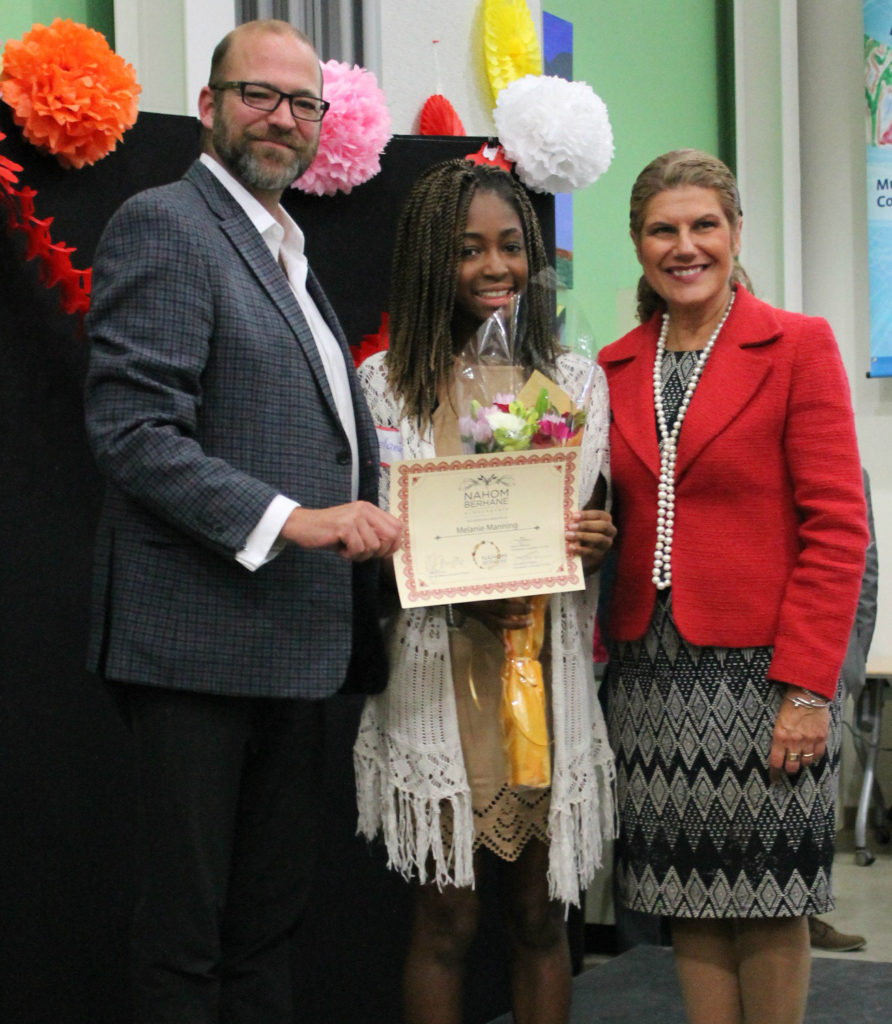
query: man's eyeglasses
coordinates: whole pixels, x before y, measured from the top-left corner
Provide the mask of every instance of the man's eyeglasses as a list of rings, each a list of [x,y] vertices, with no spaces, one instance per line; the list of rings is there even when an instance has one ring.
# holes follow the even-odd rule
[[[297,119],[314,122],[320,122],[330,106],[329,102],[319,98],[300,94],[287,94],[264,84],[242,81],[229,81],[209,86],[214,91],[238,90],[243,103],[249,107],[271,113],[276,110],[283,100],[287,101],[292,115]]]

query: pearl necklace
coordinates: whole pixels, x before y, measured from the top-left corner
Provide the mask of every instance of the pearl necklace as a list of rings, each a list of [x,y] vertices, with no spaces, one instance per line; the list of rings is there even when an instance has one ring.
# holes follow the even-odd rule
[[[664,313],[657,345],[653,376],[654,401],[660,440],[660,472],[658,489],[657,536],[655,549],[652,581],[658,590],[664,590],[672,586],[671,553],[673,537],[675,496],[675,468],[678,438],[682,423],[705,364],[731,311],[736,293],[732,291],[731,299],[725,312],[700,354],[695,367],[688,381],[671,431],[667,430],[662,394],[662,364],[670,322],[668,311]]]

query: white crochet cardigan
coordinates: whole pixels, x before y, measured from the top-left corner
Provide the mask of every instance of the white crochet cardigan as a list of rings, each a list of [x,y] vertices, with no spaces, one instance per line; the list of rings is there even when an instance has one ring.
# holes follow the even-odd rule
[[[386,625],[391,666],[387,690],[366,700],[354,751],[359,813],[358,831],[370,839],[382,831],[390,865],[407,877],[427,881],[430,868],[438,885],[473,886],[472,852],[474,829],[470,790],[462,757],[443,605],[399,611]],[[551,897],[575,905],[601,863],[603,841],[614,834],[613,761],[597,696],[592,664],[592,636],[599,581],[592,575],[584,591],[554,595],[550,603],[552,706],[554,745],[549,818],[549,885]],[[580,502],[586,502],[601,472],[609,480],[608,445],[609,410],[606,382],[602,370],[583,357],[567,353],[558,357],[558,383],[572,396],[582,394],[586,380],[592,380],[580,461]],[[376,353],[361,364],[359,376],[376,425],[400,430],[403,459],[435,456],[432,432],[419,433],[416,419],[401,418],[399,404],[387,387],[384,353]],[[452,850],[443,849],[439,815],[444,802],[452,805],[454,825]],[[380,504],[387,509],[389,502],[389,466],[380,466]]]

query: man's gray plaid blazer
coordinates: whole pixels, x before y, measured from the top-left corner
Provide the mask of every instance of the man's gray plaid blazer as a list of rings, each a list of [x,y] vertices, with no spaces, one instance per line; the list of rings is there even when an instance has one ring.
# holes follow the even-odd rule
[[[233,560],[275,495],[281,493],[310,508],[329,507],[350,501],[351,459],[314,339],[285,276],[243,210],[207,169],[197,161],[179,182],[139,194],[125,203],[108,224],[95,255],[96,284],[87,325],[93,343],[86,395],[88,433],[109,487],[98,531],[89,665],[108,679],[230,695],[320,697],[334,692],[345,682],[355,623],[378,652],[373,565],[354,565],[332,553],[289,547],[253,574]],[[360,498],[376,503],[378,457],[374,429],[354,373],[346,341],[329,304],[311,272],[307,288],[344,350],[355,407],[360,461]],[[364,652],[361,658],[371,676],[374,657]]]

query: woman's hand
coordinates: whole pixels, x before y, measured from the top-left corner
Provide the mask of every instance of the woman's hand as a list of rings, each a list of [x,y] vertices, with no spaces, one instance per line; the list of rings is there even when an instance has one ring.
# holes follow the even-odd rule
[[[812,699],[810,694],[797,687],[786,686],[783,700],[777,715],[769,758],[769,772],[773,781],[779,778],[782,770],[792,775],[797,773],[801,767],[809,767],[818,761],[825,753],[830,720],[829,706],[824,708],[814,708],[794,705],[787,697],[797,695]]]
[[[581,556],[584,572],[590,573],[600,568],[613,543],[617,531],[608,512],[597,509],[586,509],[571,514],[571,524],[566,535],[568,551],[572,556]]]
[[[492,600],[465,602],[457,606],[462,612],[475,618],[497,636],[501,637],[501,631],[524,628],[534,624],[530,599],[526,597],[515,597]]]

